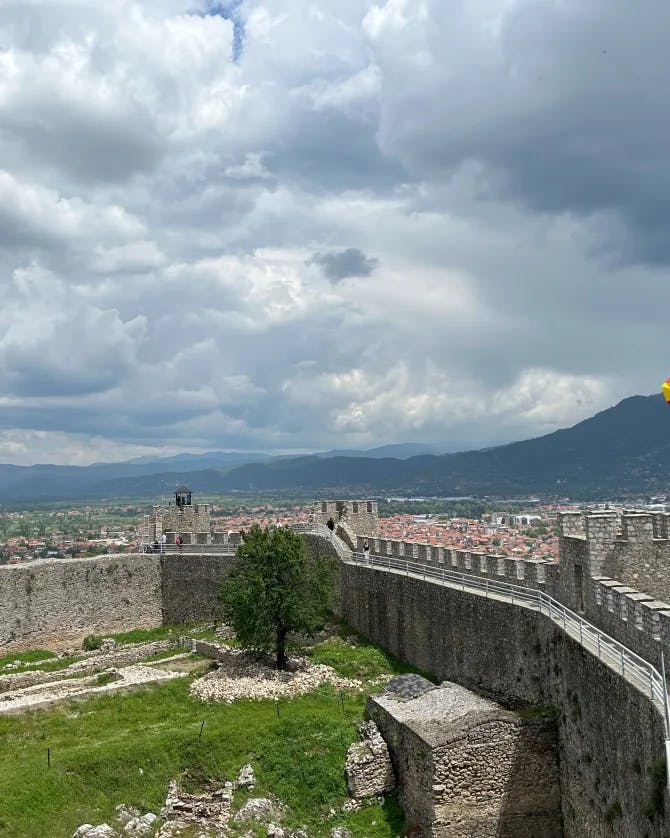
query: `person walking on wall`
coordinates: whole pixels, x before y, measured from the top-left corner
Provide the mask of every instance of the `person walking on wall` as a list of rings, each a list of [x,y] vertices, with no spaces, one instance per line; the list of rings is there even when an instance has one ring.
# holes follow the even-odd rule
[[[365,539],[363,546],[363,551],[365,563],[368,564],[370,563],[370,550],[369,543],[367,539]]]
[[[162,533],[160,542],[161,546],[160,549],[161,553],[165,552],[165,548],[167,543],[167,537],[166,533]]]
[[[326,525],[331,532],[331,533],[334,532],[335,526],[335,524],[332,517],[331,516],[328,520]]]
[[[179,533],[176,537],[175,542],[179,549],[180,553],[182,552],[183,539]]]

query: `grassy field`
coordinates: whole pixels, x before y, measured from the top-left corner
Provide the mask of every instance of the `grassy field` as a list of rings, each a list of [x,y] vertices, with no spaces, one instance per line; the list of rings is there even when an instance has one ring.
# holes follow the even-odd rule
[[[246,701],[231,705],[203,703],[189,696],[190,677],[122,695],[107,695],[16,716],[0,718],[0,835],[10,838],[69,838],[80,823],[112,822],[116,804],[124,803],[158,813],[165,798],[169,779],[179,778],[192,790],[202,789],[207,782],[234,778],[244,762],[252,763],[258,779],[254,797],[273,792],[288,808],[284,823],[290,827],[306,826],[313,837],[329,836],[333,826],[346,824],[357,838],[390,838],[402,834],[402,814],[394,798],[348,815],[339,811],[348,794],[343,771],[347,747],[357,738],[355,725],[362,717],[366,693],[339,693],[328,686],[288,702]],[[314,660],[332,665],[341,674],[366,680],[408,669],[374,646],[360,641],[353,646],[338,637],[315,646],[311,653]],[[339,813],[333,818],[327,817],[331,806]],[[50,749],[51,765],[47,766],[47,749]]]

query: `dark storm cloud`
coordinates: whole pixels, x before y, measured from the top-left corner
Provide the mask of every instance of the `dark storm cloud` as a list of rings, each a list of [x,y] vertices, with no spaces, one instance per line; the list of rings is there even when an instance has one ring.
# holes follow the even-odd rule
[[[347,249],[331,253],[316,253],[310,261],[321,266],[325,276],[332,282],[338,282],[346,278],[355,277],[365,277],[370,275],[378,264],[378,259],[366,256],[359,248],[347,248]]]
[[[670,258],[669,238],[663,234],[670,214],[670,147],[665,139],[670,131],[670,119],[665,92],[670,85],[670,65],[666,59],[666,33],[670,25],[670,7],[659,0],[647,4],[643,15],[637,6],[598,0],[587,4],[576,0],[556,3],[522,0],[501,14],[499,25],[485,31],[483,22],[446,4],[431,3],[433,12],[415,46],[430,50],[435,60],[417,66],[412,77],[399,78],[397,96],[389,88],[383,115],[384,144],[421,175],[449,177],[467,161],[477,161],[487,168],[480,187],[491,194],[515,200],[534,212],[591,214],[608,211],[621,219],[626,234],[613,229],[608,244],[630,261],[667,262]],[[437,33],[449,30],[461,43],[450,40],[440,62]],[[383,54],[382,62],[394,60]]]

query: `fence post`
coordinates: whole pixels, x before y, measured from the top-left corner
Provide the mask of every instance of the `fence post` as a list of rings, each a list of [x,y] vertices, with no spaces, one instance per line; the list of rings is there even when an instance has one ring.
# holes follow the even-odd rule
[[[584,623],[580,617],[579,622],[579,639],[580,645],[583,645],[582,624]]]
[[[602,660],[601,653],[601,636],[600,631],[597,630],[597,644],[598,658]]]
[[[621,668],[622,676],[626,675],[625,674],[625,651],[623,647],[621,649]]]

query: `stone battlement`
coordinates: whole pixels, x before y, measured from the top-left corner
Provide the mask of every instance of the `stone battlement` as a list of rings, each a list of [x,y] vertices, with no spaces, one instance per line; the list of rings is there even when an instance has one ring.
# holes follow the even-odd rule
[[[340,523],[346,523],[353,532],[370,537],[376,535],[378,531],[378,514],[377,503],[372,501],[335,500],[337,501],[325,501],[317,502],[312,505],[312,518],[315,522],[327,525],[330,519],[336,527]]]
[[[366,540],[371,554],[380,558],[387,557],[405,559],[411,562],[420,562],[432,567],[441,567],[461,573],[497,579],[521,586],[539,587],[551,596],[557,596],[559,568],[556,563],[542,560],[522,559],[470,550],[441,547],[423,543],[375,538],[371,539],[359,536],[357,540],[357,551],[362,552]]]
[[[568,551],[561,563],[488,554],[482,551],[446,548],[423,543],[357,536],[356,552],[363,553],[367,541],[370,555],[383,563],[384,558],[404,560],[429,567],[507,583],[543,592],[558,600],[646,659],[658,666],[662,648],[670,663],[670,604],[610,577],[589,577],[582,572],[575,574],[574,552]],[[586,551],[587,538],[577,536],[583,557]]]

